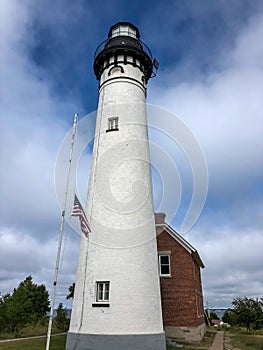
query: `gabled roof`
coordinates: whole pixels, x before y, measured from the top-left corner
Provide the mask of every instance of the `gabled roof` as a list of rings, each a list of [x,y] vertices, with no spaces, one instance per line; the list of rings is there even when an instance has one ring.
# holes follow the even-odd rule
[[[204,268],[205,266],[202,261],[197,250],[188,242],[178,233],[170,226],[164,222],[162,223],[156,223],[156,229],[161,229],[161,230],[166,232],[174,239],[185,249],[191,254],[193,258],[196,262],[201,268]]]

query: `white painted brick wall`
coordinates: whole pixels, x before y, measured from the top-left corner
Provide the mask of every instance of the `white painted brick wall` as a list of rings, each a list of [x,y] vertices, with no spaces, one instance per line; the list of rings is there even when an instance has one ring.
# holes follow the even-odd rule
[[[101,82],[93,158],[87,201],[87,214],[90,220],[92,230],[88,246],[86,239],[81,239],[80,253],[70,331],[92,334],[140,334],[159,333],[163,331],[155,233],[147,128],[146,124],[145,93],[142,79],[143,73],[136,67],[128,64],[123,66],[124,73],[118,72],[107,76],[111,66],[102,73]],[[95,300],[95,281],[110,281],[110,308],[91,307]],[[108,125],[108,118],[119,116],[119,131],[106,132]],[[85,269],[87,250],[88,251],[87,266]]]

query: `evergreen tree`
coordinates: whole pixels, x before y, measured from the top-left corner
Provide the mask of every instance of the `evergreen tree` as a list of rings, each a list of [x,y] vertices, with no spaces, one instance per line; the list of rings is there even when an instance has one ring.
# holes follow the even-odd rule
[[[12,295],[8,294],[1,299],[0,308],[0,312],[1,316],[0,323],[1,330],[5,329],[6,330],[12,332],[16,332],[22,327],[28,324],[37,322],[44,318],[49,310],[49,296],[45,286],[33,283],[32,276],[28,276],[25,280],[20,283],[18,287],[14,289]]]
[[[260,322],[261,322],[263,314],[262,313],[262,308],[259,301],[256,299],[244,297],[245,298],[234,298],[232,302],[232,303],[234,307],[234,311],[236,314],[238,323],[246,326],[247,330],[251,330],[250,329],[251,324],[255,324],[256,328]]]
[[[68,289],[69,293],[66,298],[67,299],[71,299],[72,298],[73,299],[74,298],[75,284],[74,282]]]
[[[67,331],[69,326],[69,320],[67,316],[67,309],[63,307],[63,305],[64,304],[60,303],[57,309],[57,314],[54,320],[56,325],[57,329],[63,332]]]
[[[235,312],[233,310],[229,309],[225,311],[223,317],[222,316],[222,321],[225,323],[227,323],[231,325],[236,325],[237,323],[237,316]]]

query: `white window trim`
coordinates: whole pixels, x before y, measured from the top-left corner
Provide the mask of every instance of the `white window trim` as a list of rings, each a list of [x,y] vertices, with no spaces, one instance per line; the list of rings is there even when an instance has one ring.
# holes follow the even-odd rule
[[[110,298],[110,281],[96,281],[96,287],[95,302],[98,303],[109,303]],[[103,284],[103,296],[101,300],[99,297],[99,285],[102,284]],[[107,283],[109,286],[109,294],[108,299],[105,299],[105,295],[106,285]]]
[[[112,131],[116,130],[116,132],[119,128],[119,118],[117,117],[112,117],[108,118],[108,127],[107,131]]]
[[[161,277],[171,277],[171,267],[170,254],[165,254],[161,253],[163,254],[159,254],[159,272]],[[161,257],[164,256],[168,256],[169,262],[169,274],[162,274],[161,269]]]

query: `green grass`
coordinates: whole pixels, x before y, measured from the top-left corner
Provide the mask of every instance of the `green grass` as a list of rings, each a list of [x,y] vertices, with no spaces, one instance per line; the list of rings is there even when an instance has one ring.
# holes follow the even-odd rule
[[[257,330],[246,331],[246,329],[241,327],[237,328],[238,327],[232,327],[228,330],[227,330],[226,334],[228,333],[233,336],[230,337],[231,345],[236,348],[244,350],[263,350],[263,329]]]
[[[46,338],[39,338],[37,339],[29,339],[13,341],[4,343],[0,343],[0,349],[7,350],[44,350],[45,348],[46,342]],[[53,336],[51,337],[50,350],[63,350],[65,349],[66,341],[66,335],[62,335],[58,336]]]
[[[4,343],[0,343],[0,349],[7,350],[45,350],[46,338],[40,338],[38,339],[29,339],[13,341]],[[58,336],[51,336],[50,350],[63,350],[65,349],[66,341],[66,335],[62,335]],[[207,350],[204,348],[200,348],[184,346],[182,349],[185,350]],[[167,350],[173,350],[177,348],[167,346]]]
[[[258,337],[257,335],[245,334],[240,334],[239,332],[235,332],[233,337],[231,337],[231,341],[233,346],[240,349],[245,350],[263,350],[263,338]],[[46,338],[44,338],[19,340],[4,343],[0,343],[0,350],[45,350]],[[66,342],[66,333],[65,335],[53,336],[51,338],[50,350],[64,350]],[[206,350],[209,346],[213,338],[211,335],[200,344],[195,346],[193,345],[188,345],[184,344],[183,350]],[[167,350],[172,350],[177,349],[168,345]]]
[[[251,335],[237,334],[236,335],[232,337],[231,341],[233,346],[243,350],[263,350],[263,338],[259,338],[255,336]]]

